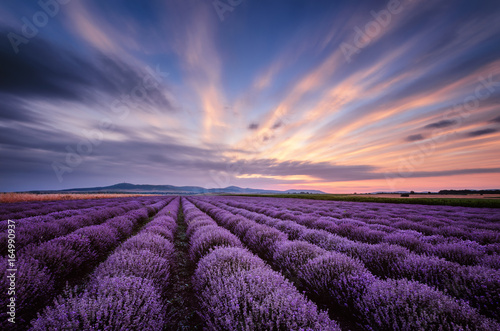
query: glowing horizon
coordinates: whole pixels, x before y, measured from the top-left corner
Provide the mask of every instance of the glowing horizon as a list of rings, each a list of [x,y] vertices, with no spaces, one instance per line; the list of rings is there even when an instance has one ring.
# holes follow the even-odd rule
[[[1,162],[0,191],[46,190],[113,185],[122,182],[141,184],[214,187],[236,186],[269,189],[316,189],[331,193],[365,193],[379,191],[436,191],[442,189],[500,189],[500,6],[494,1],[471,3],[400,1],[314,1],[270,1],[264,7],[252,0],[224,2],[226,6],[214,7],[212,1],[174,0],[142,3],[54,1],[22,3],[9,0],[0,5],[2,39],[0,46],[3,80],[0,84],[0,148]]]

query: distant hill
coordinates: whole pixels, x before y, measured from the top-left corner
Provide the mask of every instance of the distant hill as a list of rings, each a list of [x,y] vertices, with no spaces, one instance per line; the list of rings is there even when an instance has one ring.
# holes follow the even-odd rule
[[[231,186],[224,188],[214,188],[206,189],[202,187],[194,186],[153,185],[139,185],[127,183],[121,183],[103,187],[77,188],[55,191],[50,191],[50,193],[60,192],[61,193],[121,193],[164,194],[178,194],[182,195],[195,194],[220,193],[239,194],[281,194],[285,193],[294,194],[302,193],[319,194],[325,194],[327,193],[317,190],[289,190],[285,191],[256,189],[250,188],[243,188],[235,186]],[[48,193],[49,191],[36,191],[36,193]]]

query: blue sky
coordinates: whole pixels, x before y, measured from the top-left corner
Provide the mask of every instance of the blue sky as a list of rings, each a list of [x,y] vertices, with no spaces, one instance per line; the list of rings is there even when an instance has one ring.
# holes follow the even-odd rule
[[[0,157],[0,191],[12,191],[110,185],[119,182],[217,187],[236,186],[281,189],[320,189],[327,192],[356,192],[474,188],[497,188],[500,181],[500,7],[496,1],[272,1],[230,0],[104,1],[54,0],[40,2],[5,0],[0,5]]]

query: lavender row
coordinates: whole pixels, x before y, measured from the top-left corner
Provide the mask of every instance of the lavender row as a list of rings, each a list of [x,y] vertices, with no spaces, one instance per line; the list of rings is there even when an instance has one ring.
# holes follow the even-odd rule
[[[38,244],[71,233],[76,230],[83,227],[100,224],[109,218],[122,215],[128,211],[141,208],[144,205],[136,201],[132,201],[124,205],[108,208],[104,208],[76,216],[64,218],[50,222],[46,222],[26,223],[18,225],[16,221],[16,248],[18,251],[26,246]],[[0,239],[6,239],[1,241],[0,246],[3,255],[7,255],[7,231],[0,234]],[[146,207],[152,209],[159,209],[165,205],[167,201],[159,201]]]
[[[488,244],[494,242],[499,242],[498,231],[500,231],[500,214],[498,209],[486,208],[455,207],[441,206],[426,206],[423,208],[415,205],[411,206],[406,206],[404,209],[396,204],[380,204],[380,209],[364,212],[358,210],[359,206],[354,203],[346,212],[345,218],[352,218],[372,224],[389,225],[401,229],[412,229],[420,232],[426,235],[442,235],[446,237],[453,237],[472,240],[482,244]],[[331,212],[327,212],[321,216],[331,216]]]
[[[273,217],[283,219],[295,215],[311,216],[317,218],[336,219],[340,220],[344,219],[359,224],[369,224],[386,226],[390,228],[405,229],[409,226],[424,234],[433,235],[436,230],[444,232],[444,236],[461,236],[465,234],[457,230],[460,226],[465,227],[465,231],[481,229],[491,230],[495,233],[500,230],[500,214],[496,209],[486,208],[449,207],[441,206],[427,206],[423,209],[414,205],[388,204],[348,202],[337,202],[333,201],[327,202],[314,201],[306,203],[292,199],[261,199],[257,200],[251,199],[236,198],[226,200],[228,204],[238,207],[243,205],[250,206],[257,212],[271,212]],[[482,241],[488,242],[492,238],[477,238]]]
[[[91,206],[83,208],[75,209],[67,209],[44,214],[17,219],[15,221],[18,226],[31,225],[29,224],[36,223],[49,222],[60,219],[78,215],[82,215],[89,212],[97,211],[102,210],[113,207],[124,207],[130,204],[138,204],[142,205],[146,202],[140,202],[136,200],[131,200],[127,201],[109,201],[108,203],[97,206]],[[3,228],[6,221],[0,221],[0,228]]]
[[[0,205],[0,215],[3,215],[7,213],[11,213],[20,212],[27,210],[33,210],[38,209],[55,211],[58,210],[70,209],[85,208],[84,206],[100,205],[102,203],[112,200],[116,200],[119,198],[112,198],[108,199],[86,199],[82,200],[78,199],[70,200],[39,201],[30,201],[10,203],[4,203]]]
[[[438,234],[424,235],[431,231],[422,230],[422,226],[427,227],[435,227],[435,221],[426,220],[427,225],[418,225],[416,221],[400,220],[389,225],[372,223],[348,218],[338,219],[324,216],[316,218],[304,213],[296,213],[292,216],[288,214],[285,219],[294,220],[301,224],[306,224],[355,240],[371,243],[387,242],[400,245],[421,254],[435,255],[451,261],[466,265],[482,265],[495,268],[500,268],[500,259],[498,255],[500,251],[500,227],[496,230],[480,230],[474,229],[473,233],[476,241],[460,239],[462,232],[452,222],[441,230],[447,235]],[[475,227],[481,227],[481,225],[474,222]],[[493,226],[498,224],[488,224]]]
[[[498,210],[490,208],[479,208],[447,206],[421,206],[409,204],[400,204],[349,202],[325,201],[313,201],[310,203],[300,199],[294,199],[286,201],[288,199],[268,199],[263,203],[269,203],[270,206],[288,205],[292,210],[310,213],[325,214],[320,216],[329,216],[338,218],[351,217],[356,217],[361,220],[385,220],[394,222],[402,218],[418,223],[423,222],[432,227],[441,227],[453,224],[459,224],[476,228],[480,228],[498,230],[500,228],[497,223],[500,219]]]
[[[377,220],[396,221],[402,217],[410,220],[414,222],[425,222],[432,226],[440,227],[455,223],[488,229],[499,229],[498,224],[495,224],[500,218],[497,210],[489,208],[454,207],[446,206],[421,206],[409,204],[394,204],[370,202],[369,203],[357,202],[324,201],[318,200],[288,199],[281,199],[272,198],[268,199],[259,199],[260,205],[272,208],[286,205],[288,210],[292,212],[298,211],[319,216],[328,216],[336,218],[348,218],[355,217],[361,220]],[[231,201],[244,202],[255,201],[258,199],[243,197],[237,197]]]
[[[500,299],[500,271],[478,266],[464,266],[435,257],[422,256],[415,254],[400,246],[385,244],[372,245],[354,242],[345,238],[337,236],[322,230],[313,230],[291,221],[281,221],[256,213],[250,218],[255,221],[272,226],[288,234],[291,239],[304,240],[330,251],[340,252],[361,260],[370,271],[379,277],[388,278],[415,280],[437,288],[457,298],[464,299],[483,313],[488,316],[500,319],[500,309],[498,303]],[[223,207],[219,202],[212,200],[208,200],[214,204]],[[233,209],[232,213],[237,213],[241,210]]]
[[[284,233],[276,229],[242,217],[236,217],[229,212],[209,203],[198,200],[195,204],[206,212],[222,225],[238,235],[244,243],[291,279],[295,280],[297,285],[312,295],[321,303],[329,305],[333,308],[344,308],[346,313],[353,313],[352,319],[361,320],[366,329],[428,330],[437,325],[450,330],[457,326],[467,329],[489,330],[493,327],[500,327],[492,321],[481,315],[466,303],[451,297],[426,285],[405,279],[397,280],[383,280],[370,273],[359,260],[340,253],[333,253],[305,241],[290,241]],[[350,273],[353,269],[355,272],[351,280]],[[385,300],[389,298],[399,298],[399,300]]]
[[[111,218],[102,224],[84,227],[71,234],[50,240],[41,244],[28,247],[18,254],[17,260],[16,307],[16,325],[20,327],[28,323],[34,313],[44,306],[48,300],[60,292],[68,280],[80,279],[86,272],[91,270],[99,260],[106,256],[109,251],[134,232],[137,227],[157,211],[156,207],[147,206],[128,212],[124,215]],[[7,258],[3,258],[0,263],[4,266],[0,282],[6,282]],[[2,322],[7,320],[4,312],[0,312]],[[1,305],[6,305],[7,298],[1,297]]]
[[[155,218],[142,229],[139,233],[126,241],[116,249],[114,253],[94,271],[86,288],[82,291],[74,290],[56,299],[53,306],[48,307],[33,321],[31,330],[61,330],[65,329],[80,330],[163,330],[165,326],[169,326],[169,321],[166,312],[168,295],[167,290],[171,276],[171,269],[175,248],[171,240],[176,229],[176,217],[179,206],[179,197],[159,212]]]
[[[87,207],[78,209],[69,209],[58,211],[53,212],[46,214],[39,214],[35,216],[25,217],[26,218],[15,219],[16,228],[37,224],[51,222],[61,219],[76,216],[86,215],[87,213],[91,213],[105,210],[110,208],[117,207],[126,207],[130,204],[131,205],[138,204],[142,206],[145,203],[134,200],[130,200],[128,201],[110,201],[106,204],[98,206]],[[7,227],[7,220],[3,220],[5,221],[0,221],[0,231],[4,231]]]
[[[185,199],[183,199],[183,207],[188,227],[187,233],[190,243],[190,256],[197,264],[197,268],[193,277],[193,281],[201,307],[201,315],[210,330],[340,330],[336,323],[328,318],[325,312],[318,312],[317,307],[296,290],[296,288],[281,275],[275,272],[260,259],[246,250],[238,239],[228,231],[220,227],[210,218]]]
[[[104,205],[112,201],[116,201],[118,199],[105,199],[100,201],[92,200],[76,200],[44,201],[28,202],[4,203],[0,205],[0,222],[7,219],[20,219],[28,217],[43,215],[68,210],[75,210],[87,208]]]
[[[141,208],[142,204],[131,202],[126,208],[118,207],[105,208],[97,211],[88,212],[83,215],[73,216],[48,222],[26,223],[16,227],[16,247],[18,251],[28,245],[35,245],[70,233],[82,227],[100,224],[110,218],[125,214],[127,211]],[[0,233],[2,255],[5,256],[7,253],[7,231]]]
[[[71,216],[82,215],[88,212],[101,210],[113,207],[126,207],[130,204],[138,203],[142,205],[150,205],[162,201],[163,199],[156,197],[133,197],[129,198],[100,199],[94,203],[89,203],[94,200],[81,200],[87,202],[87,204],[75,209],[59,209],[55,211],[44,214],[45,208],[42,207],[38,209],[36,215],[22,218],[9,218],[11,219],[15,219],[17,225],[22,225],[26,223],[41,222],[47,222]],[[0,222],[0,230],[2,230],[7,222],[5,219]]]
[[[500,269],[500,261],[498,252],[500,252],[500,244],[492,244],[485,246],[481,246],[475,242],[458,240],[460,239],[441,241],[438,236],[426,237],[430,242],[426,243],[427,251],[422,252],[419,248],[424,246],[418,244],[420,243],[417,238],[419,234],[413,231],[400,231],[387,234],[387,242],[405,247],[420,254],[433,255],[444,258],[449,261],[459,263],[465,265],[480,265],[491,268]],[[313,228],[320,229],[361,242],[376,243],[372,235],[374,233],[364,229],[360,226],[356,226],[356,221],[348,219],[339,220],[333,219],[327,220],[323,217],[318,219],[312,216],[305,216],[301,217],[297,216],[292,217],[288,216],[287,219],[296,222],[309,228]],[[271,215],[260,207],[252,208],[245,204],[245,209],[232,210],[247,217],[255,216],[259,218],[261,214],[251,211],[257,208],[265,215]],[[337,221],[342,223],[342,227],[335,225]],[[223,201],[225,204],[234,205],[227,202]],[[235,207],[227,207],[231,209]]]
[[[315,201],[307,205],[302,201],[298,202],[294,199],[264,199],[255,204],[256,200],[243,201],[239,200],[238,204],[251,204],[256,212],[269,211],[272,217],[286,219],[295,215],[302,215],[306,217],[345,220],[351,223],[374,225],[374,229],[411,229],[430,236],[437,235],[473,240],[483,244],[500,242],[499,229],[500,212],[496,209],[434,206],[427,206],[424,210],[413,205],[407,206],[396,204],[374,204],[380,207],[368,207],[366,203],[348,202],[330,202],[321,204]],[[234,201],[230,200],[227,202],[236,206]]]
[[[453,237],[475,241],[481,244],[500,243],[499,228],[500,213],[497,209],[436,206],[428,206],[424,209],[414,205],[386,204],[331,201],[327,202],[317,201],[302,201],[294,199],[268,199],[236,198],[238,204],[258,201],[254,211],[260,212],[267,209],[271,209],[272,217],[283,219],[295,214],[303,214],[317,218],[324,217],[338,219],[347,219],[352,222],[363,222],[380,226],[388,226],[398,229],[410,229],[420,232],[425,235],[440,235],[446,237]]]
[[[6,203],[0,204],[0,225],[7,219],[18,220],[29,217],[41,216],[53,213],[57,219],[57,212],[64,212],[67,210],[76,210],[103,206],[132,201],[138,201],[142,203],[150,204],[160,201],[161,197],[131,197],[129,198],[117,198],[95,199],[64,200],[52,201],[21,202],[15,203]]]
[[[90,213],[102,211],[114,207],[118,207],[130,210],[129,205],[139,204],[140,205],[150,205],[162,200],[157,197],[149,197],[146,199],[123,198],[111,199],[99,199],[100,204],[82,206],[80,209],[66,209],[48,213],[37,213],[36,215],[22,218],[9,218],[15,220],[16,228],[33,225],[39,223],[47,223],[64,218],[68,218],[72,216],[81,216]],[[7,220],[2,220],[0,223],[0,231],[3,231],[7,229]],[[92,200],[83,200],[88,201]]]
[[[246,227],[250,226],[248,222],[238,223],[239,228],[235,228],[235,230],[244,231]],[[270,247],[266,247],[266,245],[260,246],[259,248],[258,244],[255,248],[257,251],[268,252],[269,252],[271,248]],[[279,241],[276,239],[278,238],[275,231],[274,235],[275,237],[270,240],[266,241],[270,243],[271,243]],[[249,236],[249,232],[243,232],[244,236]],[[227,218],[231,215],[227,215],[222,218],[227,220]],[[232,223],[236,220],[233,218]],[[211,215],[215,217],[217,215]],[[271,234],[267,234],[268,237]],[[243,220],[245,219],[239,219],[241,220],[239,221]],[[288,222],[292,224],[294,223],[290,222]],[[297,230],[296,228],[292,230]],[[293,231],[290,232],[293,234]],[[251,242],[247,243],[250,244],[250,243]]]
[[[286,214],[281,213],[277,215],[286,220],[290,220],[311,228],[321,229],[352,240],[374,244],[385,242],[405,247],[419,254],[434,255],[445,259],[449,261],[465,265],[480,265],[491,268],[500,269],[500,244],[491,244],[483,246],[474,241],[466,240],[461,240],[455,237],[444,237],[440,235],[425,236],[418,232],[413,230],[400,230],[383,225],[369,225],[361,221],[349,219],[339,219],[323,216],[319,218],[302,213]],[[255,205],[239,203],[237,204],[222,200],[222,202],[235,208],[243,209],[251,213],[259,209],[259,213],[272,217],[277,216],[275,212]],[[500,233],[495,233],[495,237],[500,236]]]

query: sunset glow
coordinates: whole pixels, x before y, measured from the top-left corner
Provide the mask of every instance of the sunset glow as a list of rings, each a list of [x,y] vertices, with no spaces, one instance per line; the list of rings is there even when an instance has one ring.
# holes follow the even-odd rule
[[[210,188],[233,186],[269,189],[316,189],[331,193],[391,191],[437,191],[441,189],[500,189],[500,7],[497,1],[267,1],[233,1],[232,10],[221,12],[209,1],[194,0],[140,1],[45,1],[54,5],[45,9],[36,1],[6,1],[0,4],[1,56],[0,105],[0,191],[12,191],[104,186],[122,182],[141,184],[194,185]]]

